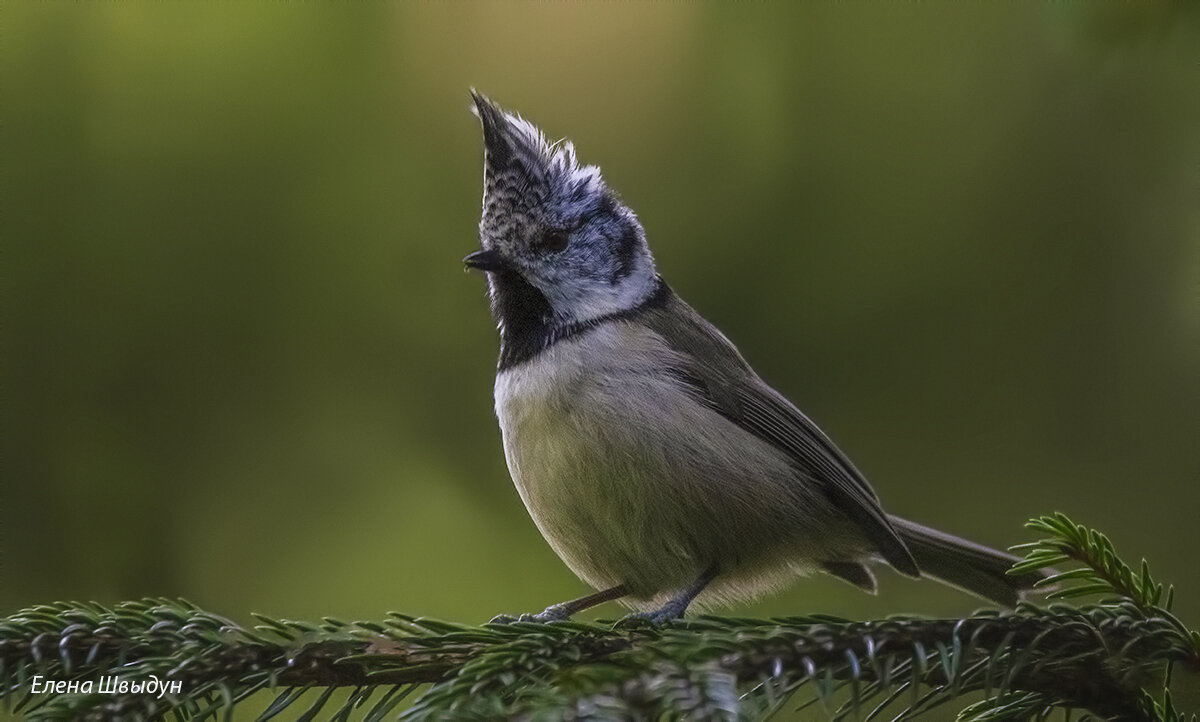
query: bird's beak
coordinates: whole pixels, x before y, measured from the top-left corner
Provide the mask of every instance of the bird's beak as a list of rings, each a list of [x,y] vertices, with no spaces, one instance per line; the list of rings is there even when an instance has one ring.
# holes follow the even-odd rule
[[[493,250],[480,250],[467,255],[463,260],[465,267],[481,270],[487,272],[497,272],[509,269],[509,265],[501,255]]]

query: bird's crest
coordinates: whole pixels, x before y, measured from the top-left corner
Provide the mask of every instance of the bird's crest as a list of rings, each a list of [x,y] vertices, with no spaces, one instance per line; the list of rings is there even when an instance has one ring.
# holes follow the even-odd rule
[[[473,111],[481,120],[485,142],[485,173],[484,204],[487,205],[488,197],[501,188],[514,187],[521,191],[538,194],[552,190],[580,195],[597,190],[602,180],[599,167],[578,164],[573,144],[565,139],[550,144],[541,130],[518,114],[505,111],[480,93],[472,89]]]

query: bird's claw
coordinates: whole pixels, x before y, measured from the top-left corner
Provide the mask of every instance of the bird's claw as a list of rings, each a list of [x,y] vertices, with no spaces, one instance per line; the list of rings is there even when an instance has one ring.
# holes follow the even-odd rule
[[[545,624],[550,622],[568,619],[570,615],[560,608],[556,606],[552,606],[539,613],[526,613],[515,617],[511,615],[501,614],[493,618],[489,623],[494,624],[535,623]]]
[[[618,620],[615,626],[628,628],[629,627],[648,626],[659,627],[681,619],[683,615],[681,611],[669,607],[665,607],[654,611],[632,613]]]

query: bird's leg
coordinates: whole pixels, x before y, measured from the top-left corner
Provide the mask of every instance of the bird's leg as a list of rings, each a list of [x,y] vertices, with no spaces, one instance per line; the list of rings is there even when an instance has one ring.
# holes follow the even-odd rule
[[[682,618],[691,603],[712,581],[718,574],[717,566],[709,568],[702,574],[688,587],[657,610],[631,614],[624,618],[621,622],[628,622],[638,620],[644,620],[654,624],[659,624],[672,620]]]
[[[574,614],[605,602],[617,599],[626,595],[627,591],[626,586],[622,584],[569,601],[549,606],[542,612],[535,614],[523,614],[515,618],[509,615],[499,615],[492,619],[490,623],[503,624],[515,622],[548,622],[568,619]]]

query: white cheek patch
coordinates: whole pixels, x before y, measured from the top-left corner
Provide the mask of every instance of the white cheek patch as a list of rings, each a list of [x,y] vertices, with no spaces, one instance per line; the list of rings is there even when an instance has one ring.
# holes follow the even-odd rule
[[[635,258],[633,270],[614,284],[606,278],[578,275],[561,277],[549,288],[541,289],[559,315],[573,322],[583,322],[603,316],[635,308],[654,292],[658,284],[656,270],[648,253]]]

